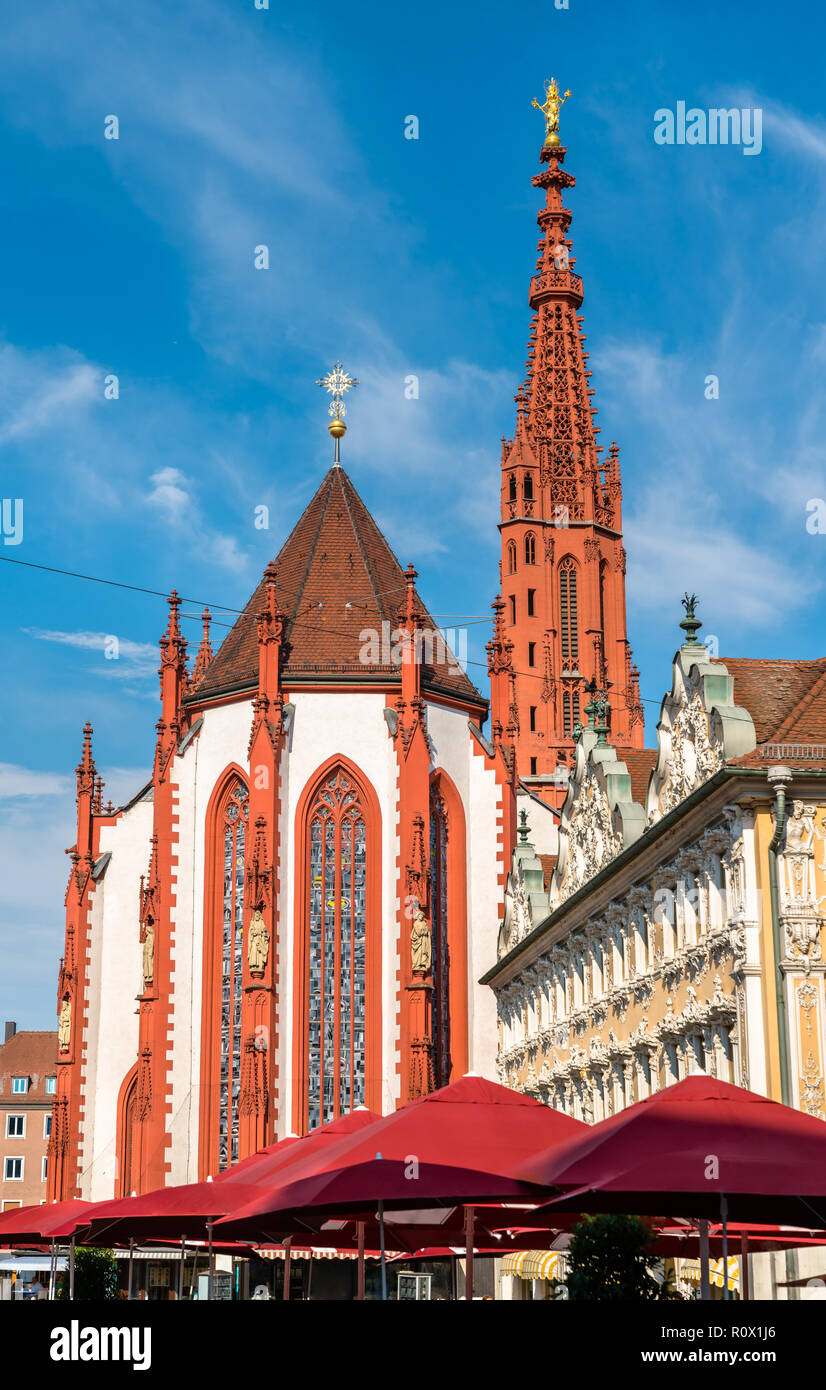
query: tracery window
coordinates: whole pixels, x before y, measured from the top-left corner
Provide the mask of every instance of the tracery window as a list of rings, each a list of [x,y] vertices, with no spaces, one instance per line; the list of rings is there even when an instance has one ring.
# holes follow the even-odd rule
[[[444,802],[436,790],[431,788],[430,826],[432,965],[434,989],[431,1019],[435,1086],[440,1087],[449,1083],[451,1071],[450,1042],[450,1013],[449,980],[450,964],[448,942],[448,822]]]
[[[523,482],[523,496],[526,501],[530,501],[534,500],[533,483],[533,479],[531,474],[525,474]]]
[[[517,480],[515,474],[511,474],[509,477],[509,501],[514,502],[517,500]]]
[[[529,532],[525,537],[525,563],[531,565],[535,564],[535,539],[534,534]]]
[[[222,833],[223,855],[223,900],[221,950],[221,1003],[218,1160],[221,1171],[239,1160],[239,1108],[241,1065],[241,1023],[243,951],[244,852],[248,815],[248,790],[239,777],[232,785],[225,803]]]
[[[578,660],[578,622],[577,571],[575,561],[568,557],[561,562],[559,571],[560,603],[561,651],[564,670],[576,668]]]
[[[512,541],[508,543],[507,552],[508,573],[512,574],[516,572],[516,544]]]
[[[310,1130],[365,1103],[367,840],[364,810],[355,781],[339,768],[325,778],[309,811],[309,878],[308,1085],[308,1126]]]

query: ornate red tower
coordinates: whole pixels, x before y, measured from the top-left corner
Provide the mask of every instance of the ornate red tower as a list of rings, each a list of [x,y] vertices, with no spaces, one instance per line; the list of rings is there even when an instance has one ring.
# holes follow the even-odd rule
[[[582,279],[575,272],[569,230],[572,214],[563,205],[563,191],[576,181],[563,167],[565,153],[548,118],[548,136],[541,152],[542,171],[531,182],[546,192],[546,202],[537,218],[541,232],[537,269],[530,286],[531,324],[525,383],[516,395],[517,419],[514,439],[502,442],[501,523],[501,575],[504,633],[512,645],[512,674],[493,691],[492,720],[513,729],[519,778],[551,804],[561,805],[580,723],[585,723],[586,687],[606,690],[610,705],[610,740],[616,747],[643,747],[644,723],[636,670],[627,638],[619,449],[612,443],[606,460],[598,444],[580,310],[583,299]]]

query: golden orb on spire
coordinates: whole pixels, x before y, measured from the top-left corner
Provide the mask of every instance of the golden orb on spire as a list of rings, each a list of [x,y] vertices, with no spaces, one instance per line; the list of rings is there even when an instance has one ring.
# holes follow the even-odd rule
[[[359,385],[359,381],[344,371],[342,363],[338,361],[327,375],[319,379],[316,384],[329,392],[331,399],[328,409],[331,419],[327,429],[336,442],[335,462],[339,462],[339,442],[346,432],[347,427],[344,418],[346,411],[344,399],[345,393]]]
[[[561,144],[559,133],[559,113],[562,105],[572,94],[568,89],[560,99],[558,86],[555,79],[551,78],[545,85],[546,102],[542,105],[534,98],[531,103],[533,107],[543,112],[546,119],[546,137],[544,142],[546,146],[557,147]]]

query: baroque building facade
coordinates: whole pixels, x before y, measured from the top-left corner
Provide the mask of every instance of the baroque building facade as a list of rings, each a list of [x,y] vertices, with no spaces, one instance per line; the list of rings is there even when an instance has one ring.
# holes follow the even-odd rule
[[[714,659],[697,639],[693,600],[683,625],[688,635],[673,660],[672,687],[662,703],[655,748],[634,760],[609,743],[603,698],[592,699],[562,812],[557,860],[546,892],[524,818],[509,877],[496,965],[483,977],[497,995],[499,1034],[498,1073],[502,1080],[586,1121],[598,1121],[699,1069],[826,1119],[823,932],[826,896],[826,661]]]

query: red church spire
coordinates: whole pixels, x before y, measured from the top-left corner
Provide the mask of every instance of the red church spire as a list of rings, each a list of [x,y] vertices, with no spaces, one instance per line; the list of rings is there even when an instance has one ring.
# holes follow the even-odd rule
[[[565,794],[556,769],[571,766],[574,728],[582,716],[584,684],[593,681],[609,691],[612,711],[611,740],[621,746],[642,747],[643,717],[627,639],[619,450],[614,443],[605,458],[601,457],[580,309],[583,299],[582,278],[575,272],[570,235],[571,213],[563,204],[564,191],[573,188],[576,179],[564,169],[565,148],[549,138],[541,152],[542,171],[533,177],[533,185],[545,191],[545,204],[537,216],[541,235],[529,297],[532,313],[525,383],[516,394],[517,417],[514,438],[504,443],[502,454],[501,531],[504,629],[513,645],[513,677],[506,692],[501,680],[494,685],[492,717],[504,727],[515,726],[518,775],[554,804]]]
[[[90,859],[92,854],[93,838],[92,819],[95,809],[96,778],[97,774],[92,752],[92,726],[88,722],[84,725],[81,759],[76,769],[77,787],[77,836],[76,847],[78,855],[83,859]]]
[[[213,651],[210,639],[210,628],[212,616],[207,606],[202,614],[203,632],[201,643],[197,653],[190,680],[190,686],[193,687],[199,682],[213,658]]]

